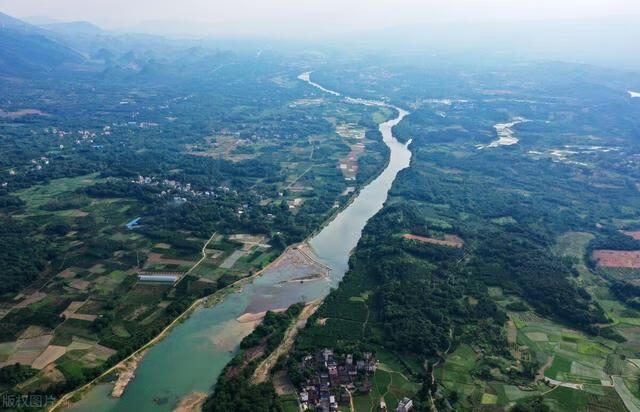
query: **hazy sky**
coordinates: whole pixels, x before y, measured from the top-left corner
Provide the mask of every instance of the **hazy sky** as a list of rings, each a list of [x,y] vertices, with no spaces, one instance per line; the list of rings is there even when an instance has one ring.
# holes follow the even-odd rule
[[[258,34],[290,36],[296,34],[302,36],[349,31],[362,31],[411,24],[427,24],[434,21],[459,22],[567,19],[589,19],[607,16],[619,16],[640,15],[640,1],[634,0],[386,0],[0,0],[0,11],[17,17],[44,16],[64,21],[87,20],[106,28],[130,28],[135,25],[146,22],[173,21],[173,27],[181,26],[185,31],[206,34],[253,35]],[[188,25],[177,22],[193,22]],[[140,27],[153,27],[149,24]]]

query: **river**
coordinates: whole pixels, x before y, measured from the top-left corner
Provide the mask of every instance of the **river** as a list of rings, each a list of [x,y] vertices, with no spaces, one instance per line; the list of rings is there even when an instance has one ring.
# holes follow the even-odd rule
[[[112,384],[105,383],[97,385],[78,402],[70,406],[67,410],[96,412],[103,411],[170,411],[185,396],[195,392],[210,392],[224,366],[231,360],[243,337],[250,333],[256,323],[240,323],[236,319],[244,314],[286,307],[302,300],[308,301],[325,297],[332,287],[337,286],[347,270],[350,253],[356,246],[366,222],[381,209],[398,172],[409,166],[411,155],[407,144],[400,143],[392,136],[392,127],[399,123],[409,112],[380,101],[343,97],[337,92],[325,88],[311,81],[309,72],[301,74],[299,79],[324,92],[353,104],[375,105],[393,108],[398,112],[398,117],[378,125],[384,141],[391,151],[389,161],[383,172],[360,191],[352,202],[308,241],[316,256],[332,269],[329,278],[323,281],[307,282],[284,282],[281,276],[267,272],[238,292],[230,294],[223,302],[211,307],[200,307],[186,320],[174,328],[168,336],[150,349],[138,367],[135,379],[131,381],[121,398],[110,398]]]

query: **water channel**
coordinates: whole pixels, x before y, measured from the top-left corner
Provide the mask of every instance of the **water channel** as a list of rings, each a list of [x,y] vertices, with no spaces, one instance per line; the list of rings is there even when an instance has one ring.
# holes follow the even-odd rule
[[[336,287],[348,269],[349,255],[359,240],[366,222],[382,208],[394,179],[399,171],[409,166],[411,155],[407,145],[397,141],[392,134],[392,127],[399,123],[409,112],[380,101],[344,97],[311,81],[309,73],[303,73],[299,79],[337,98],[344,98],[348,103],[391,107],[397,111],[397,117],[379,125],[384,142],[390,149],[389,162],[381,174],[362,189],[350,204],[308,241],[318,259],[331,268],[330,276],[326,279],[312,282],[288,282],[283,278],[293,274],[269,270],[238,292],[230,294],[223,302],[212,307],[200,307],[186,320],[174,328],[168,336],[149,350],[135,372],[135,377],[129,384],[121,398],[112,398],[110,394],[113,385],[106,383],[97,385],[78,402],[70,406],[67,410],[96,412],[103,411],[171,411],[182,398],[194,392],[209,393],[224,366],[232,359],[242,338],[251,332],[256,323],[242,323],[237,320],[241,315],[286,307],[303,299],[307,301],[325,297],[332,287]]]

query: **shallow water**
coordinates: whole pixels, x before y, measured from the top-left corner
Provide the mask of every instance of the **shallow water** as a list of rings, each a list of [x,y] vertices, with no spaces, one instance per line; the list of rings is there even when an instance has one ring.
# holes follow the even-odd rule
[[[268,271],[241,291],[229,295],[222,303],[210,308],[200,307],[185,321],[173,329],[168,336],[148,351],[136,372],[136,376],[119,399],[110,398],[111,384],[97,385],[79,402],[67,409],[75,411],[169,411],[185,396],[193,392],[209,392],[223,368],[232,358],[242,338],[251,332],[255,323],[240,323],[235,319],[246,313],[255,313],[288,306],[301,300],[309,301],[327,296],[331,287],[336,287],[346,272],[350,254],[360,238],[366,222],[382,208],[390,188],[398,172],[409,166],[411,155],[406,144],[401,144],[392,136],[391,129],[409,113],[380,101],[354,99],[346,97],[346,101],[353,104],[380,105],[396,108],[398,116],[394,119],[379,125],[384,141],[390,149],[390,157],[388,165],[380,175],[360,191],[355,199],[317,234],[308,241],[318,258],[332,268],[329,279],[312,282],[282,282],[285,275],[280,271]],[[298,78],[323,91],[339,98],[339,93],[326,89],[310,80],[310,73],[305,73]],[[300,273],[295,271],[290,277],[299,277]]]

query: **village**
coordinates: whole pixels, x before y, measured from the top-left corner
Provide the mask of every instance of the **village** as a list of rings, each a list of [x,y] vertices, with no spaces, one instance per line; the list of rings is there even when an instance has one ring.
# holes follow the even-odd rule
[[[376,371],[378,362],[371,352],[363,352],[360,358],[352,353],[342,354],[336,354],[333,349],[325,348],[312,355],[310,354],[304,357],[301,362],[301,367],[309,377],[304,386],[298,393],[298,397],[302,410],[313,410],[323,412],[337,412],[340,405],[344,405],[353,410],[353,396],[357,394],[366,395],[371,392],[373,375]],[[407,412],[413,409],[413,401],[406,397],[398,401],[396,408],[392,410],[381,397],[377,411],[382,412],[392,411],[399,412]]]

